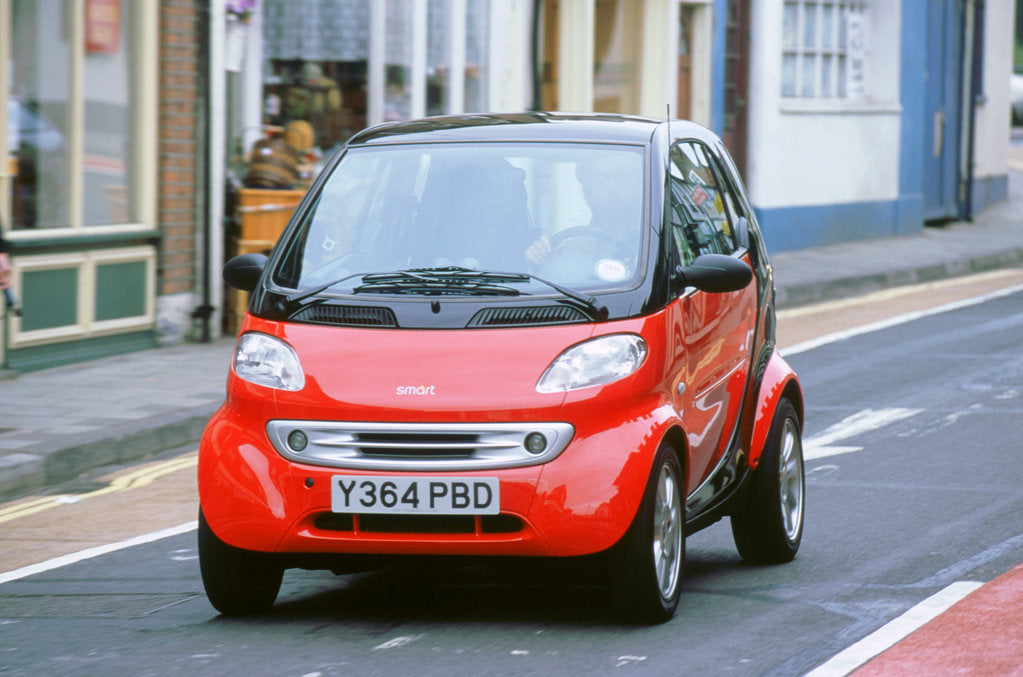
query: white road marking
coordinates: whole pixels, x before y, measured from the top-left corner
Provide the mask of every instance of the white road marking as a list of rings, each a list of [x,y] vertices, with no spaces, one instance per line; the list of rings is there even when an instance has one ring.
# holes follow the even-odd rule
[[[804,460],[813,460],[846,453],[860,451],[863,447],[851,446],[832,446],[837,442],[880,428],[895,422],[921,413],[923,409],[899,408],[878,409],[867,409],[850,416],[823,431],[804,440],[803,447]]]
[[[422,638],[422,635],[413,635],[411,636],[402,636],[396,637],[381,644],[374,647],[374,651],[379,650],[397,648],[414,642]]]
[[[1015,285],[975,297],[949,303],[923,310],[906,313],[883,320],[836,332],[798,343],[788,347],[780,348],[780,353],[784,356],[790,356],[856,336],[877,331],[899,325],[925,317],[955,310],[975,305],[1023,291],[1023,285]]]
[[[953,583],[937,593],[926,599],[866,637],[855,643],[805,675],[805,677],[843,677],[908,636],[913,632],[935,618],[972,592],[984,584],[967,580]]]
[[[193,531],[197,529],[197,521],[191,521],[180,525],[138,536],[118,542],[94,547],[9,571],[0,574],[0,584],[23,578],[124,549]]]

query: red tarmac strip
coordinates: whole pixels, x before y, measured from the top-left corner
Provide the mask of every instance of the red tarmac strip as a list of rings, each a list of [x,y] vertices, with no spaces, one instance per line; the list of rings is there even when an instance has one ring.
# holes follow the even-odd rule
[[[1023,564],[977,589],[939,616],[853,673],[855,677],[916,675],[1023,676]]]

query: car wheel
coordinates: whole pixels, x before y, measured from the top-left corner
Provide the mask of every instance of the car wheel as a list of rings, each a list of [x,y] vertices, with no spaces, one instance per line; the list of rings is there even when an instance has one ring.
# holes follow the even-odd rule
[[[799,417],[790,401],[782,399],[777,409],[758,466],[754,471],[748,501],[741,511],[731,515],[733,537],[740,555],[747,561],[762,563],[784,563],[792,560],[799,548],[803,531],[805,485],[803,457]]]
[[[671,618],[678,604],[685,556],[685,534],[682,472],[676,451],[669,445],[663,443],[658,452],[637,515],[623,538],[611,551],[610,568],[612,589],[617,606],[627,620],[646,623],[660,623]]]
[[[272,561],[269,555],[236,548],[221,541],[213,532],[200,510],[198,528],[198,547],[201,575],[208,598],[213,607],[222,614],[230,616],[252,614],[266,611],[274,605],[283,577],[283,568]]]

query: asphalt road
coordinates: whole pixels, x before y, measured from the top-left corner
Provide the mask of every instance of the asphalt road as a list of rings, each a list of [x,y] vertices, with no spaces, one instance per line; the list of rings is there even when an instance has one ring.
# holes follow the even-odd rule
[[[266,616],[240,620],[219,618],[203,596],[192,529],[187,523],[176,534],[52,568],[20,569],[55,557],[142,533],[194,519],[193,453],[126,471],[137,479],[114,486],[109,477],[66,487],[58,504],[53,495],[1,507],[0,588],[0,672],[15,674],[253,674],[302,675],[672,674],[803,675],[918,603],[959,583],[989,581],[1023,561],[1023,443],[1018,432],[1023,419],[1023,291],[936,313],[927,308],[964,298],[962,282],[954,287],[907,290],[895,302],[890,295],[782,315],[783,339],[806,393],[807,513],[803,546],[795,562],[775,567],[746,566],[737,556],[726,521],[689,538],[683,599],[673,621],[653,628],[618,625],[606,606],[604,592],[585,568],[531,563],[403,565],[373,573],[337,577],[325,572],[288,571],[277,606]],[[882,305],[913,309],[912,292],[921,296],[917,315],[894,325]],[[974,294],[1013,282],[999,278]]]

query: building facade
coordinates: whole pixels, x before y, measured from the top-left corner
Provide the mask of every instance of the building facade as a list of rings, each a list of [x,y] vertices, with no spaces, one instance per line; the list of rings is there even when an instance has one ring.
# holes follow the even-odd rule
[[[930,222],[966,219],[1007,194],[1007,148],[1014,3],[1008,0],[296,0],[0,0],[0,155],[0,215],[13,248],[14,282],[23,314],[7,317],[0,343],[0,367],[28,370],[230,332],[230,300],[219,273],[237,238],[227,186],[238,183],[254,142],[298,119],[312,123],[314,150],[324,158],[358,130],[381,122],[435,115],[542,109],[581,112],[614,112],[690,118],[721,134],[745,176],[759,220],[773,251],[919,232]]]
[[[925,224],[968,219],[984,207],[1006,198],[1009,115],[1008,83],[1011,70],[1014,5],[1010,0],[906,0],[897,3],[874,0],[764,0],[751,7],[750,111],[747,180],[770,246],[777,250],[920,232]]]
[[[202,217],[196,187],[201,184],[199,153],[203,126],[199,106],[202,73],[202,4],[185,0],[0,0],[0,127],[8,131],[0,140],[0,213],[12,251],[14,289],[21,302],[21,316],[8,315],[0,348],[0,366],[25,371],[152,347],[163,337],[171,342],[183,337],[183,327],[160,326],[160,316],[188,315],[195,307],[197,226]]]

